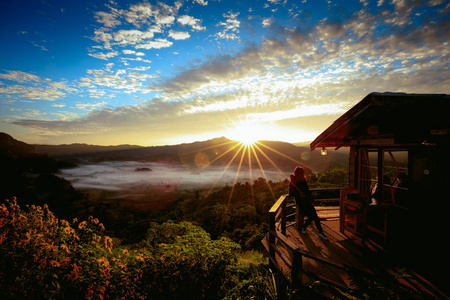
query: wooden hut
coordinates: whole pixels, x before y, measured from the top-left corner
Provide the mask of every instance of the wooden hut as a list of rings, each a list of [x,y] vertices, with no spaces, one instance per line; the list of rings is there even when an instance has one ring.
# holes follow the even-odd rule
[[[450,179],[450,95],[438,94],[371,93],[338,119],[311,143],[311,149],[350,147],[349,156],[349,187],[341,191],[340,216],[340,231],[359,237],[363,243],[374,242],[386,249],[405,251],[405,254],[429,253],[442,258],[447,256],[446,238],[448,234],[448,210]]]

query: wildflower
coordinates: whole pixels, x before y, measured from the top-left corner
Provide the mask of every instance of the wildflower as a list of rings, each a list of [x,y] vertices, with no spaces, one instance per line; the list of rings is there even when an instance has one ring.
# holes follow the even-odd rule
[[[76,265],[78,264],[74,263],[73,266],[74,267],[71,273],[67,275],[68,279],[72,281],[73,281],[79,278],[79,272],[81,268]]]
[[[88,223],[85,221],[84,221],[82,222],[78,225],[78,228],[81,229]]]
[[[137,260],[144,262],[146,260],[141,256],[139,255],[135,257]]]
[[[62,245],[61,243],[60,248],[64,250],[68,253],[70,253],[70,251],[67,245],[63,244]]]
[[[60,267],[60,263],[54,260],[50,260],[50,265],[54,267]]]
[[[64,267],[70,262],[70,258],[66,258],[60,261],[61,268],[62,267]]]
[[[129,255],[129,253],[127,249],[124,249],[123,252],[124,255],[128,257]]]

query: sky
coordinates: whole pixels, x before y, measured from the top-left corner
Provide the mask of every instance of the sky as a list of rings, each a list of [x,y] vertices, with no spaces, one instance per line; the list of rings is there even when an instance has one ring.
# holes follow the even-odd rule
[[[139,1],[53,0],[1,0],[0,6],[0,131],[31,144],[59,144],[82,143],[101,145],[136,144],[145,146],[168,145],[201,141],[223,136],[236,140],[254,139],[293,142],[312,141],[338,118],[371,92],[450,93],[450,1],[440,0],[344,0],[340,1],[304,0],[220,0]]]

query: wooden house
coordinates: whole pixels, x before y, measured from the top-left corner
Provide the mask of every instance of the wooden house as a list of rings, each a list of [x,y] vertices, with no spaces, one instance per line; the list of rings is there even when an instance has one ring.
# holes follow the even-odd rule
[[[330,240],[319,239],[315,226],[309,226],[306,234],[299,230],[302,222],[301,212],[289,194],[282,195],[269,211],[269,231],[262,242],[267,252],[271,268],[281,274],[289,274],[294,288],[302,285],[317,286],[317,282],[323,282],[330,286],[336,286],[355,296],[360,290],[354,279],[367,279],[361,287],[373,287],[366,292],[378,299],[411,298],[450,299],[446,275],[449,267],[447,239],[448,233],[448,209],[450,181],[450,95],[387,93],[371,93],[338,119],[311,143],[311,150],[318,149],[349,147],[349,186],[340,190],[339,208],[324,207],[339,210],[338,219],[321,216],[325,234]],[[333,295],[320,288],[318,293],[327,297]],[[316,207],[320,217],[322,207]]]
[[[339,118],[311,143],[311,149],[350,147],[349,156],[349,187],[341,191],[340,214],[340,231],[352,234],[360,238],[362,242],[375,242],[386,249],[408,251],[404,254],[430,253],[437,257],[447,256],[446,238],[448,234],[448,204],[450,200],[450,95],[390,93],[371,93]]]

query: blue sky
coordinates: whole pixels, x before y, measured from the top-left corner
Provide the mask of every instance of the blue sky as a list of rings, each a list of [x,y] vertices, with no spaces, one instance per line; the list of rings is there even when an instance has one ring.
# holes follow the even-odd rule
[[[297,142],[312,140],[336,119],[370,92],[449,93],[450,79],[449,63],[450,1],[439,0],[322,1],[318,0],[214,1],[210,0],[172,1],[129,1],[3,0],[0,5],[0,130],[28,143],[62,144],[66,143],[163,145],[197,141],[223,136],[235,139],[251,138]]]

